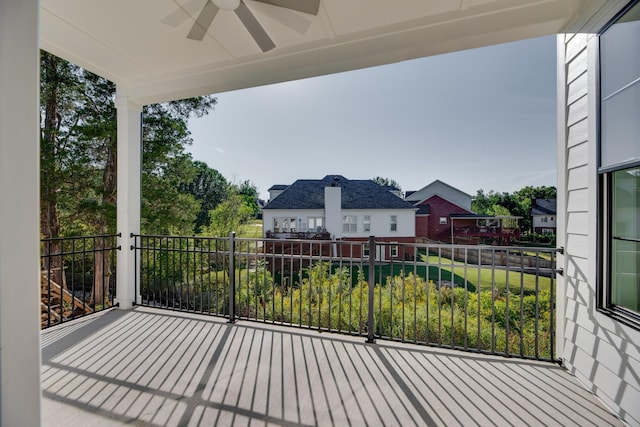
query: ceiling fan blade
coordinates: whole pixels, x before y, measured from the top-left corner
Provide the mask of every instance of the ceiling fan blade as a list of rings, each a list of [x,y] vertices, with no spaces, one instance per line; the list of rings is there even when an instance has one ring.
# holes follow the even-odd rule
[[[298,11],[313,15],[317,15],[319,8],[320,0],[254,0],[259,2],[281,7]]]
[[[186,37],[193,40],[201,41],[204,37],[208,30],[219,9],[211,0],[207,0],[202,9],[190,31]]]
[[[255,17],[243,1],[241,1],[239,6],[235,10],[236,15],[245,26],[262,51],[263,52],[269,51],[275,48],[275,44]]]
[[[189,2],[185,3],[185,5],[176,9],[171,13],[161,19],[162,23],[171,27],[177,27],[186,21],[195,11],[199,10],[198,7],[202,2],[201,0],[190,0]]]
[[[260,12],[261,12],[284,25],[301,34],[306,34],[312,22],[301,15],[289,9],[278,7],[265,6],[260,8]],[[256,10],[258,7],[256,4]]]

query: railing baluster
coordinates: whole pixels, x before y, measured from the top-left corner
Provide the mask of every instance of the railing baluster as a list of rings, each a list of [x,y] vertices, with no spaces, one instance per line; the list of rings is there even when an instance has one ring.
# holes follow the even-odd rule
[[[441,244],[398,244],[398,258],[390,257],[394,244],[369,238],[369,242],[285,239],[243,239],[231,235],[227,238],[148,236],[136,237],[134,246],[148,285],[141,282],[142,294],[149,294],[141,303],[171,309],[223,315],[231,321],[246,319],[363,336],[372,343],[377,337],[479,352],[553,361],[553,307],[555,250],[544,251],[538,248],[496,247]],[[84,251],[90,256],[103,245],[87,242]],[[551,253],[552,269],[548,267],[546,253]],[[363,250],[368,243],[369,257],[365,260]],[[70,269],[73,274],[81,264],[76,262]],[[366,268],[369,273],[364,277],[359,276]]]
[[[235,280],[235,232],[231,232],[229,236],[229,302],[229,323],[235,323],[236,318],[235,307],[235,294],[236,296]]]
[[[369,266],[368,275],[368,306],[367,329],[367,343],[375,343],[374,324],[374,296],[375,274],[375,264],[376,244],[374,236],[369,236],[369,253],[368,268]],[[381,316],[381,309],[380,314]]]

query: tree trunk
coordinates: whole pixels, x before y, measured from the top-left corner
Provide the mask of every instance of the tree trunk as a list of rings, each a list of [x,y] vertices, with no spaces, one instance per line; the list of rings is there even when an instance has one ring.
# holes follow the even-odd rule
[[[95,243],[94,270],[94,277],[92,290],[91,301],[94,305],[95,309],[105,308],[110,302],[109,293],[109,286],[111,279],[111,258],[110,254],[111,250],[104,249],[108,247],[104,238],[98,238]],[[107,147],[107,159],[103,175],[103,191],[102,200],[103,206],[115,205],[116,199],[116,175],[117,165],[116,161],[115,138],[110,138],[106,145]],[[109,231],[106,219],[102,216],[96,224],[99,236],[109,233]]]
[[[43,84],[44,122],[41,133],[41,179],[40,216],[41,234],[43,238],[55,238],[59,236],[60,228],[57,195],[58,188],[56,176],[56,146],[60,125],[61,117],[59,111],[60,76],[58,70],[60,60],[54,56],[43,53],[43,70],[46,80]],[[66,289],[66,283],[62,256],[55,256],[63,251],[59,241],[51,241],[44,244],[42,250],[42,270],[46,277]]]

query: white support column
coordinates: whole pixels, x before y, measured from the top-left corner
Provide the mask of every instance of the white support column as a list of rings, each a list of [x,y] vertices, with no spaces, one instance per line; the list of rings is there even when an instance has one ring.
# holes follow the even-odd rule
[[[122,248],[118,253],[117,260],[117,280],[116,301],[122,309],[130,309],[139,298],[135,290],[135,276],[136,272],[134,251],[130,249],[134,242],[130,235],[140,233],[141,168],[141,120],[142,106],[130,101],[125,91],[118,87],[116,100],[117,114],[117,215],[117,231],[122,234],[120,241]]]
[[[556,220],[556,247],[566,248],[567,196],[568,169],[567,164],[567,135],[566,120],[567,114],[566,93],[566,75],[565,34],[560,34],[556,36],[557,50],[557,101],[558,105],[557,116],[557,195]],[[556,274],[556,313],[555,340],[556,358],[564,358],[564,344],[566,321],[566,307],[567,291],[565,275],[568,270],[567,258],[565,254],[558,254],[556,260],[556,266],[564,271],[564,275]]]
[[[0,426],[39,426],[41,421],[40,364],[39,252],[39,75],[38,24],[39,0],[0,0]]]

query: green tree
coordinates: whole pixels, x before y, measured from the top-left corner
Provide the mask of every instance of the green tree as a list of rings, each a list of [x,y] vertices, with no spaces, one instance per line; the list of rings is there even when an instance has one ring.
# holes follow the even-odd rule
[[[41,52],[41,226],[43,237],[55,237],[63,235],[111,234],[116,232],[117,132],[116,110],[114,104],[115,84],[43,51]],[[216,98],[208,96],[144,107],[143,134],[143,230],[150,232],[170,231],[173,223],[178,231],[191,232],[195,218],[200,206],[193,196],[179,191],[179,185],[193,179],[197,173],[185,148],[191,141],[187,125],[188,117],[206,115],[216,103]],[[97,250],[94,261],[96,281],[91,298],[97,305],[103,300],[101,278],[110,272],[109,254]],[[58,251],[54,243],[44,250]],[[62,271],[54,266],[48,266],[50,270]],[[98,239],[96,250],[103,243]],[[63,285],[63,275],[57,279]]]
[[[232,194],[224,201],[218,205],[215,209],[210,212],[210,225],[204,228],[204,234],[209,236],[220,237],[228,236],[231,231],[236,231],[252,217],[253,213],[252,209],[246,202],[243,196],[238,194]]]
[[[192,194],[183,189],[197,177],[199,170],[185,149],[192,141],[188,127],[188,119],[193,116],[200,117],[208,113],[216,104],[216,99],[208,96],[145,106],[143,115],[142,204],[142,229],[143,233],[164,234],[191,234],[201,208],[201,202]]]
[[[255,217],[255,215],[259,212],[259,208],[257,203],[258,195],[258,190],[256,186],[249,180],[245,180],[240,184],[236,186],[237,194],[243,198],[244,202],[251,210],[251,215]]]
[[[395,187],[399,190],[401,190],[402,189],[400,185],[396,180],[388,178],[384,178],[379,176],[377,176],[371,180],[382,186],[391,186]]]
[[[68,175],[68,163],[74,159],[69,146],[73,141],[70,137],[70,131],[75,121],[74,108],[75,100],[78,96],[79,70],[71,64],[43,51],[40,58],[41,77],[40,82],[40,115],[41,119],[40,144],[40,233],[45,238],[55,238],[61,235],[60,204],[68,193],[63,190],[67,187]],[[61,257],[45,258],[48,264],[43,266],[43,271],[47,271],[54,282],[65,287]],[[52,240],[51,244],[43,245],[43,256],[52,253],[59,253],[61,249],[60,242]]]
[[[478,190],[472,202],[472,210],[476,213],[480,214],[495,215],[509,215],[522,217],[519,228],[523,231],[529,231],[531,227],[531,199],[538,198],[555,199],[557,192],[555,187],[542,186],[538,187],[527,186],[511,194],[505,192],[501,193],[497,193],[492,190],[486,193],[482,190]]]
[[[220,203],[226,199],[231,190],[231,184],[216,170],[209,167],[206,163],[199,161],[194,161],[193,164],[196,174],[194,178],[189,182],[180,186],[180,190],[185,193],[190,194],[200,202],[200,210],[196,216],[194,231],[195,235],[201,233],[203,228],[210,225],[209,211],[215,209]]]

